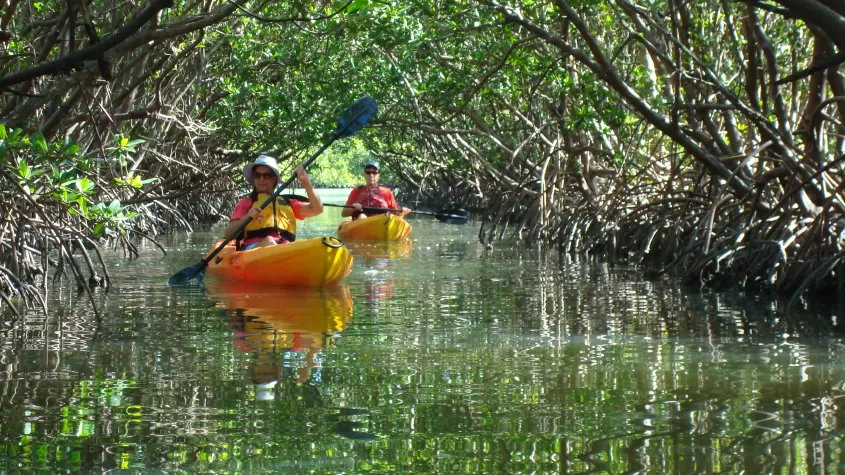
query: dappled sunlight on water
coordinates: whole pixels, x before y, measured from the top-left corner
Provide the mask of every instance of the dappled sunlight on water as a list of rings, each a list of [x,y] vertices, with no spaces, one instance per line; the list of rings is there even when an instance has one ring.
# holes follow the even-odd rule
[[[476,243],[477,226],[450,226],[422,217],[414,220],[413,243],[347,243],[356,261],[344,285],[331,289],[279,289],[211,281],[204,286],[169,288],[163,283],[170,274],[199,260],[218,232],[176,236],[161,241],[168,251],[166,259],[153,245],[141,243],[142,259],[109,256],[112,290],[95,292],[103,314],[99,323],[85,296],[61,287],[52,287],[48,315],[33,311],[0,327],[0,471],[133,469],[200,472],[557,473],[571,472],[810,473],[842,471],[845,380],[845,348],[836,308],[812,307],[786,318],[781,302],[746,293],[713,293],[684,288],[669,279],[646,281],[635,269],[581,261],[555,252],[498,243],[489,249]],[[302,228],[303,238],[332,233],[340,213],[332,210]]]

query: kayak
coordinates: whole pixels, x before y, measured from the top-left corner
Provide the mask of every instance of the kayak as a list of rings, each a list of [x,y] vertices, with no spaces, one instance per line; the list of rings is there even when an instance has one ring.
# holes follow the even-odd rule
[[[348,219],[341,222],[337,230],[338,238],[344,241],[349,240],[384,241],[398,241],[408,239],[412,231],[412,226],[401,217],[388,213],[355,220]]]
[[[223,279],[234,281],[285,286],[318,287],[336,285],[351,272],[353,257],[340,241],[331,237],[325,237],[297,241],[290,243],[251,249],[244,251],[236,251],[234,244],[227,245],[220,252],[207,266],[207,274]],[[209,253],[218,247],[218,243],[211,247]]]

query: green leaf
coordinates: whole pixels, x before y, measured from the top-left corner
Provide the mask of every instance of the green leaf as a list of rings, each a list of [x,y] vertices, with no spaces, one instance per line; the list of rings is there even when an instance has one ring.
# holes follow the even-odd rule
[[[120,212],[121,208],[119,200],[115,200],[110,203],[109,207],[108,207],[112,214],[116,214]]]
[[[70,154],[74,154],[81,149],[79,146],[74,144],[71,137],[69,135],[64,137],[64,142],[62,148],[64,152]]]
[[[0,124],[0,140],[5,140],[6,136],[6,129],[4,125],[2,124]]]
[[[43,152],[47,152],[48,148],[45,138],[40,133],[36,133],[32,136],[31,140],[34,146],[39,149]]]
[[[79,206],[82,215],[87,217],[88,215],[88,210],[87,201],[84,196],[80,196],[76,201]]]
[[[19,175],[23,178],[26,179],[30,178],[32,174],[32,172],[27,163],[26,160],[21,160],[18,166]]]
[[[354,13],[363,9],[369,6],[369,0],[355,0],[346,10],[347,13]]]
[[[77,188],[80,193],[86,194],[93,189],[95,185],[89,179],[85,178],[80,178],[74,181]]]

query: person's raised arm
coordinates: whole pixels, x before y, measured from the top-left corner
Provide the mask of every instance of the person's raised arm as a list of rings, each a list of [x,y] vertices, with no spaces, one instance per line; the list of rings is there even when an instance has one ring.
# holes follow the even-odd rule
[[[300,212],[303,218],[307,218],[317,216],[323,212],[323,205],[319,197],[311,184],[304,167],[298,166],[294,171],[297,177],[303,185],[309,200],[309,203],[302,206]]]

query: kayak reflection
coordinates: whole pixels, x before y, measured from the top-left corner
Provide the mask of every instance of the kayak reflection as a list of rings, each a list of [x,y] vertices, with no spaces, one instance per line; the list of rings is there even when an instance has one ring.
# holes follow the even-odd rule
[[[303,362],[289,361],[287,365],[299,365],[295,382],[302,385],[311,378],[312,369],[320,367],[315,358],[323,348],[332,348],[335,344],[335,338],[348,324],[352,316],[353,302],[348,286],[343,285],[325,288],[282,287],[210,279],[206,281],[206,294],[218,302],[217,307],[229,309],[229,323],[233,330],[234,342],[237,351],[254,355],[248,371],[252,380],[257,386],[257,398],[262,399],[272,399],[272,390],[281,378],[282,371],[292,353],[306,352]]]
[[[413,241],[409,240],[402,241],[382,242],[373,242],[353,241],[345,244],[346,247],[355,258],[385,259],[406,258],[411,256]]]
[[[318,356],[323,348],[334,348],[338,334],[348,326],[353,312],[353,302],[349,287],[344,285],[327,288],[278,287],[207,278],[205,282],[207,295],[218,302],[216,306],[232,310],[227,312],[237,352],[251,354],[248,370],[251,381],[255,386],[255,398],[260,401],[277,400],[295,394],[302,399],[303,409],[320,407],[325,408],[328,428],[339,436],[360,441],[376,440],[376,436],[364,430],[369,413],[366,409],[327,407],[318,388],[320,381]],[[297,385],[279,386],[291,378]],[[304,353],[304,358],[290,358]],[[285,378],[284,373],[291,373],[290,378]]]

